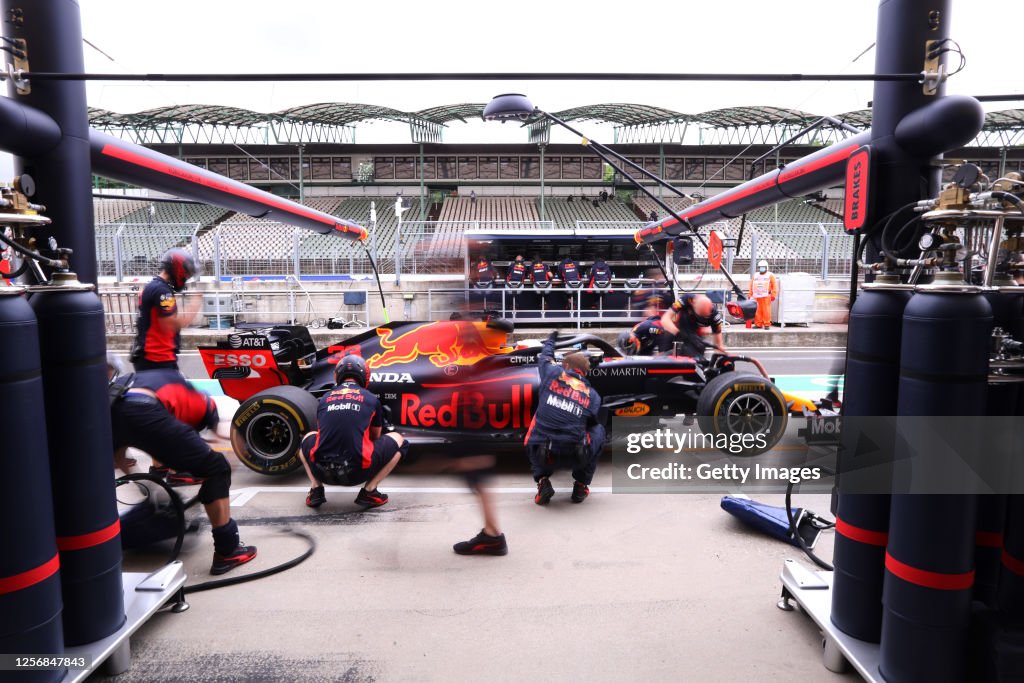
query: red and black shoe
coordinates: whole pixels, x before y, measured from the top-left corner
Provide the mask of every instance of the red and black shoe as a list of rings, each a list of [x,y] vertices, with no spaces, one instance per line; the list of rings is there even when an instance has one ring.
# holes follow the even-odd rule
[[[574,481],[574,484],[571,496],[571,501],[574,503],[580,503],[584,501],[589,494],[589,486],[578,481]]]
[[[482,529],[479,534],[470,540],[457,543],[453,546],[454,552],[461,555],[488,555],[503,556],[508,553],[508,546],[504,534],[500,534],[496,536],[490,536]]]
[[[547,505],[555,493],[554,489],[548,477],[542,477],[537,483],[537,493],[535,496],[535,503],[538,505]]]
[[[168,485],[172,487],[201,485],[206,479],[198,477],[188,472],[182,471],[169,471],[165,478]]]
[[[305,502],[306,506],[313,508],[317,508],[326,502],[325,490],[323,485],[310,489]]]
[[[239,544],[231,553],[224,555],[215,551],[210,571],[211,574],[216,575],[223,574],[233,569],[254,559],[257,554],[257,548],[254,546],[247,546]]]
[[[370,508],[383,506],[388,502],[389,498],[387,494],[380,492],[377,488],[372,491],[367,491],[364,486],[360,490],[355,500],[355,504]]]

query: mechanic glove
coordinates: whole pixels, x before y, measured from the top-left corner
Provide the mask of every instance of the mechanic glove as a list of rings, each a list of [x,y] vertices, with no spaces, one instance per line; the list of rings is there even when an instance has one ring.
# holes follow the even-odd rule
[[[559,335],[558,331],[553,331],[548,335],[547,339],[550,341],[554,341],[557,342]]]

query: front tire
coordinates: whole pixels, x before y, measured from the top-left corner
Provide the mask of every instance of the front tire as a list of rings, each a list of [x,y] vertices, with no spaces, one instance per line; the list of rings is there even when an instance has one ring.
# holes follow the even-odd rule
[[[301,468],[298,451],[303,436],[316,428],[317,399],[303,389],[293,386],[278,386],[259,392],[240,404],[231,422],[230,440],[235,454],[245,466],[261,474],[276,476],[286,475]]]
[[[701,392],[697,405],[698,422],[703,433],[716,435],[725,434],[730,443],[738,446],[730,449],[720,449],[731,455],[746,456],[760,455],[775,446],[784,434],[788,419],[786,401],[780,390],[770,381],[759,375],[727,372],[712,379]]]

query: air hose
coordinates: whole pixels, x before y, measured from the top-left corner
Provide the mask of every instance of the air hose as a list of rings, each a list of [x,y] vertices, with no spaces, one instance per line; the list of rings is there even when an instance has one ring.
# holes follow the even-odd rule
[[[304,552],[293,559],[253,573],[208,581],[197,584],[184,586],[182,590],[185,594],[205,591],[248,582],[267,577],[285,571],[302,563],[315,553],[317,545],[315,540],[305,532],[286,527],[279,531],[304,539],[307,546]],[[138,473],[122,476],[115,481],[115,488],[127,483],[143,481],[151,482],[163,488],[168,494],[178,522],[179,529],[167,563],[169,564],[177,559],[182,547],[186,529],[185,511],[198,502],[197,496],[184,503],[177,492],[166,483],[160,475],[148,473]]]

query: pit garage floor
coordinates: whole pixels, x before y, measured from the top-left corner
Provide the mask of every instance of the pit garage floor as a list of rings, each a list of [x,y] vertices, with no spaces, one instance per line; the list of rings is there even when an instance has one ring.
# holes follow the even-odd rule
[[[251,473],[229,455],[235,469],[233,493],[243,541],[260,546],[258,559],[226,576],[267,568],[302,553],[304,541],[281,533],[286,526],[311,533],[319,545],[315,555],[299,567],[255,582],[189,595],[190,611],[157,613],[132,639],[132,669],[113,680],[96,674],[91,681],[373,681],[512,680],[859,681],[855,674],[835,675],[822,667],[820,634],[805,614],[777,610],[783,559],[803,556],[797,549],[744,528],[719,508],[719,495],[611,494],[610,463],[602,463],[590,498],[580,506],[569,503],[570,474],[555,475],[557,495],[546,509],[533,505],[533,483],[525,468],[507,467],[496,481],[500,519],[511,548],[506,557],[464,557],[453,554],[450,544],[473,536],[481,526],[477,505],[460,480],[451,476],[394,475],[381,488],[392,495],[386,507],[361,513],[353,504],[355,489],[328,490],[328,503],[315,512],[304,506],[305,479],[300,473],[276,480]],[[205,524],[187,543],[182,556],[193,583],[207,580],[213,545]],[[136,572],[160,565],[159,554],[128,554],[125,568]],[[794,503],[828,515],[828,496],[804,495]],[[832,532],[825,532],[817,546],[823,558],[831,557]],[[758,500],[781,505],[783,496],[760,496]]]

